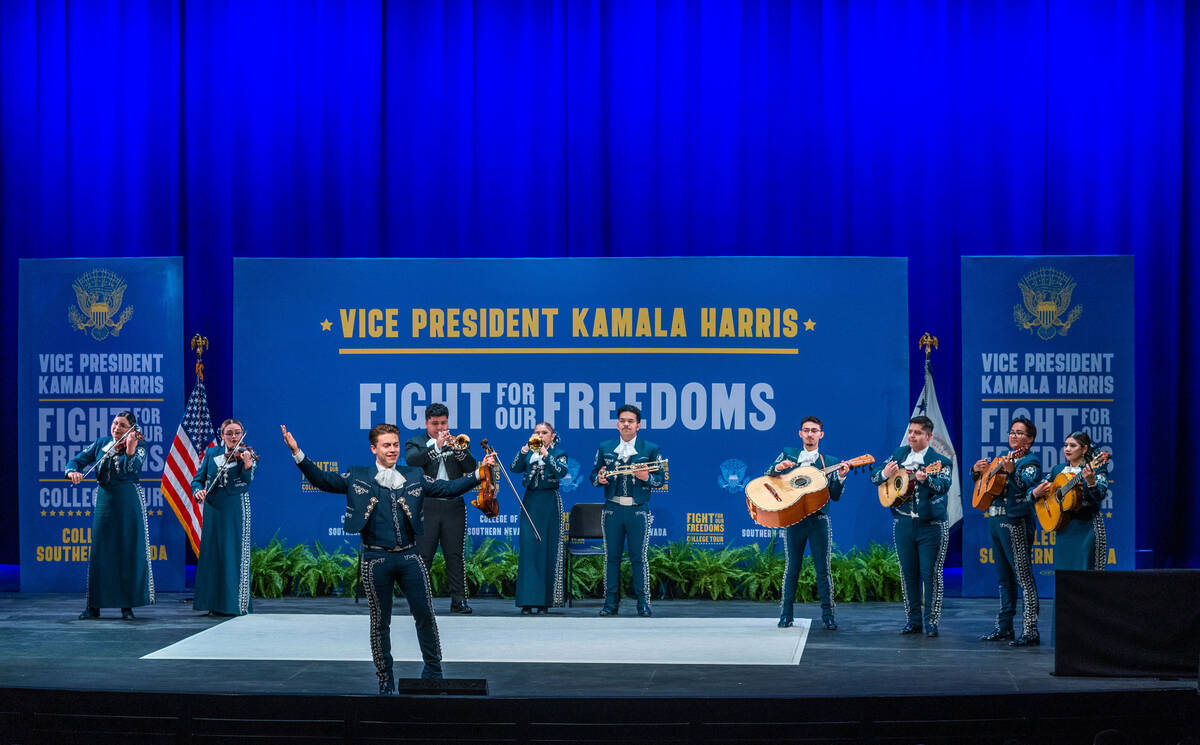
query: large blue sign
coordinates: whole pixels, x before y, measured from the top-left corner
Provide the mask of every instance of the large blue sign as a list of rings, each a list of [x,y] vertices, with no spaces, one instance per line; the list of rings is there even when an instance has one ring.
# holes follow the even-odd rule
[[[1013,417],[1031,418],[1038,430],[1034,450],[1046,472],[1062,460],[1063,439],[1076,429],[1088,433],[1094,444],[1111,454],[1109,494],[1101,508],[1106,524],[1109,568],[1134,568],[1134,508],[1133,465],[1135,461],[1134,400],[1134,262],[1131,256],[1027,256],[1023,257],[966,257],[962,258],[963,358],[963,455],[959,458],[964,470],[963,593],[969,596],[996,595],[996,574],[985,516],[970,506],[970,466],[981,458],[990,460],[1008,452],[1007,434]],[[1053,558],[1055,534],[1035,524],[1034,569],[1039,595],[1053,597]]]
[[[684,539],[707,546],[764,542],[774,534],[748,518],[742,487],[764,472],[782,447],[799,445],[800,418],[813,413],[825,422],[822,450],[842,458],[891,450],[910,409],[905,259],[764,258],[648,258],[479,260],[407,259],[239,259],[235,261],[235,412],[262,457],[253,489],[253,540],[341,542],[344,501],[314,491],[303,482],[279,436],[279,424],[287,424],[306,453],[329,470],[371,462],[366,430],[380,422],[396,423],[409,437],[424,431],[424,408],[433,401],[449,404],[451,431],[470,435],[477,456],[479,440],[487,438],[507,465],[541,420],[553,422],[570,457],[570,475],[562,487],[565,507],[604,498],[587,480],[598,443],[616,436],[616,408],[629,401],[644,411],[642,436],[658,444],[669,462],[666,487],[652,497],[655,541]],[[891,542],[891,521],[865,476],[853,475],[832,520],[838,547]],[[512,540],[518,529],[519,506],[503,489],[500,516],[490,520],[469,508],[469,534]]]
[[[75,487],[64,476],[66,462],[108,432],[112,418],[123,409],[134,412],[145,435],[148,455],[141,481],[148,513],[149,547],[156,589],[183,590],[185,553],[182,529],[159,489],[163,463],[182,413],[182,271],[180,258],[20,260],[19,427],[23,435],[19,458],[21,591],[82,592],[86,582],[97,483],[93,475]]]

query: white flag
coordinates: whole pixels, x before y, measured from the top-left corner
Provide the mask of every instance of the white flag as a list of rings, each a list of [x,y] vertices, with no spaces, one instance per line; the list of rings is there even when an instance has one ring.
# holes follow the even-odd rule
[[[912,416],[925,416],[933,420],[934,430],[930,444],[934,450],[950,459],[952,463],[951,484],[947,497],[947,510],[950,527],[962,519],[963,511],[958,460],[937,400],[930,362],[927,358],[925,366],[925,378],[923,390],[913,409]],[[902,435],[901,445],[907,444],[906,435]]]

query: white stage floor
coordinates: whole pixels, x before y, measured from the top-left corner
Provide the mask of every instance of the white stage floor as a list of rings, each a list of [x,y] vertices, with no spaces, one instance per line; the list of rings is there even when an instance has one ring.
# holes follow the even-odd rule
[[[437,618],[445,662],[467,662],[752,665],[797,665],[800,661],[810,629],[810,619],[797,618],[793,628],[778,629],[774,618],[673,618],[465,617],[450,616]],[[152,659],[370,661],[367,615],[253,614],[229,620],[143,657]],[[400,614],[392,617],[392,654],[397,661],[417,661],[421,659],[411,616]]]

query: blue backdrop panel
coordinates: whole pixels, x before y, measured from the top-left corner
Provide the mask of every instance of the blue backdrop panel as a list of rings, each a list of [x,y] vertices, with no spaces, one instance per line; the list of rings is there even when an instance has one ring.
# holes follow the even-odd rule
[[[742,485],[765,470],[783,446],[797,444],[800,418],[814,413],[825,421],[824,450],[843,458],[891,446],[909,408],[905,259],[645,258],[641,259],[477,260],[466,277],[460,264],[418,259],[338,260],[237,259],[235,263],[235,413],[247,426],[247,440],[264,454],[254,486],[254,540],[261,545],[277,532],[284,541],[341,541],[342,498],[309,491],[280,440],[278,424],[287,423],[308,455],[331,469],[372,462],[366,431],[377,422],[394,422],[410,436],[424,431],[424,406],[437,400],[449,403],[451,431],[471,435],[475,454],[486,436],[508,464],[540,419],[554,422],[572,462],[563,505],[603,499],[587,478],[598,443],[615,436],[615,408],[630,400],[643,408],[643,436],[659,444],[669,463],[667,488],[652,499],[656,541],[685,539],[708,546],[765,541],[774,533],[757,527],[746,514]],[[890,539],[890,521],[866,478],[855,475],[834,515],[835,539],[842,548]],[[471,536],[515,537],[519,507],[505,488],[499,517],[488,521],[472,508],[468,519]],[[485,337],[475,319],[486,317]]]
[[[149,456],[141,478],[149,515],[149,539],[156,589],[183,589],[185,553],[182,530],[159,488],[165,456],[182,414],[182,261],[178,258],[143,258],[139,259],[25,259],[20,264],[20,320],[19,425],[23,438],[19,459],[21,591],[68,592],[84,590],[96,483],[93,475],[75,487],[63,477],[67,461],[99,437],[108,434],[112,417],[122,410],[133,410],[145,435]]]
[[[1109,497],[1104,504],[1110,568],[1134,568],[1135,524],[1134,265],[1131,256],[1026,256],[962,258],[963,348],[963,471],[980,458],[991,459],[1008,452],[1007,431],[1014,416],[1030,417],[1038,429],[1034,450],[1047,472],[1061,460],[1064,437],[1077,429],[1089,433],[1095,445],[1111,453]],[[963,530],[963,595],[995,595],[996,578],[985,516],[967,504]],[[1034,544],[1034,565],[1039,594],[1052,598],[1054,534],[1036,529]],[[972,480],[964,473],[964,489],[968,504]]]

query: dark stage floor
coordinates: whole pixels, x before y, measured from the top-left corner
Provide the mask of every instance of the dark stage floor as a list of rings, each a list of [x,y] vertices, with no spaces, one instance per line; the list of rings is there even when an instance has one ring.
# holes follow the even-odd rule
[[[977,636],[991,629],[995,599],[948,599],[937,639],[897,634],[904,621],[899,603],[844,604],[838,608],[839,630],[830,632],[815,623],[798,666],[755,665],[447,664],[448,677],[486,678],[492,696],[542,697],[583,696],[678,696],[767,697],[1005,694],[1195,688],[1196,680],[1069,678],[1053,676],[1053,649],[1049,646],[1021,649],[977,641]],[[93,621],[77,621],[80,596],[0,593],[0,687],[35,687],[109,690],[314,694],[370,694],[376,686],[370,662],[142,660],[138,658],[225,620],[195,614],[179,594],[160,594],[156,605],[139,610],[136,622],[111,617]],[[773,617],[775,604],[680,600],[656,602],[650,625],[670,617]],[[255,600],[256,613],[367,614],[366,603],[341,598]],[[517,614],[510,600],[479,598],[471,600],[481,634],[487,634],[489,616]],[[522,619],[529,624],[554,624],[557,616],[593,616],[600,602],[587,600],[544,616]],[[403,601],[398,599],[393,634],[413,633]],[[398,663],[397,675],[418,675],[420,663]],[[1052,602],[1043,605],[1043,638],[1048,641]],[[818,606],[797,606],[797,615],[820,619]],[[438,610],[445,613],[448,599],[437,599]]]
[[[994,599],[948,599],[937,639],[897,634],[904,619],[900,604],[848,604],[838,607],[838,632],[814,626],[798,665],[445,664],[448,677],[486,679],[489,696],[377,696],[373,666],[366,662],[141,660],[143,656],[224,621],[193,613],[179,594],[160,594],[157,605],[138,610],[138,620],[78,621],[81,596],[0,593],[0,742],[393,742],[612,742],[1003,743],[1091,743],[1093,733],[1114,725],[1134,733],[1133,743],[1174,745],[1200,722],[1196,680],[1054,677],[1051,646],[1021,649],[976,640],[993,626]],[[776,605],[741,602],[659,601],[647,626],[669,618],[774,617]],[[342,598],[255,600],[256,613],[367,615],[366,605]],[[489,634],[489,619],[517,614],[510,600],[472,599],[480,635]],[[582,601],[549,617],[521,618],[530,625],[556,624],[556,617],[592,617],[600,602]],[[403,602],[398,601],[394,635],[413,633]],[[1042,632],[1048,642],[1053,605],[1044,601]],[[420,663],[398,663],[398,676],[417,676]],[[797,616],[820,617],[818,607],[797,606]],[[793,633],[766,625],[763,634]],[[449,600],[440,597],[436,608],[445,613]]]

